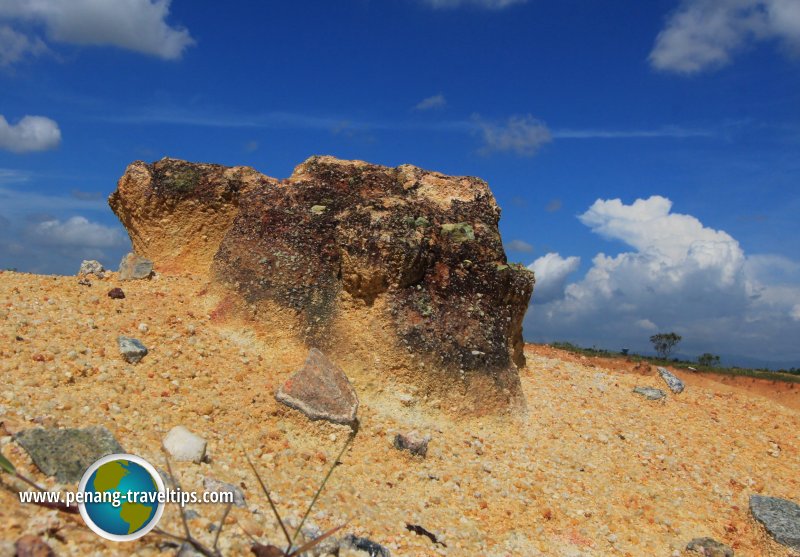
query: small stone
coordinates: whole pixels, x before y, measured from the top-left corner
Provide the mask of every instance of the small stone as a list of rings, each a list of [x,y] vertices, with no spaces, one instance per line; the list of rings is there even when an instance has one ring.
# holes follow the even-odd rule
[[[91,287],[92,285],[91,281],[84,277],[83,277],[78,280],[78,284],[82,286],[84,286]]]
[[[685,387],[683,382],[675,375],[665,368],[661,367],[657,367],[657,370],[660,375],[672,392],[676,394],[682,393]]]
[[[428,445],[431,438],[429,435],[421,436],[417,431],[412,431],[405,434],[397,434],[394,439],[393,444],[396,449],[401,450],[406,450],[415,455],[425,457],[427,453]]]
[[[0,557],[15,557],[17,553],[15,543],[9,540],[0,540]]]
[[[634,388],[633,392],[644,396],[650,400],[657,400],[662,399],[666,397],[666,393],[662,390],[650,387],[642,387],[638,386]]]
[[[204,555],[199,552],[190,544],[185,542],[180,547],[175,557],[201,557]]]
[[[137,339],[125,336],[119,336],[117,340],[120,352],[123,358],[129,363],[136,364],[148,353],[148,349]]]
[[[754,518],[763,525],[768,533],[775,541],[796,551],[800,551],[800,505],[790,501],[778,498],[758,495],[752,495],[750,499],[750,510]]]
[[[149,328],[147,324],[145,323],[140,323],[137,328],[140,332],[146,334],[149,330]]]
[[[110,290],[107,294],[109,298],[114,299],[124,299],[125,297],[123,290],[117,287]]]
[[[413,406],[416,402],[415,398],[411,395],[407,393],[398,393],[398,398],[402,405],[408,407]]]
[[[385,547],[366,538],[356,536],[351,534],[347,536],[343,539],[343,545],[359,551],[367,552],[370,557],[391,557],[390,551]]]
[[[60,482],[71,483],[79,481],[87,468],[101,457],[111,454],[124,453],[123,449],[110,431],[103,427],[90,427],[81,429],[60,429],[54,428],[44,429],[40,428],[24,430],[15,435],[15,440],[24,448],[38,468],[46,475],[56,477]]]
[[[122,280],[127,280],[146,279],[151,277],[153,273],[153,262],[148,259],[137,255],[131,252],[124,256],[120,264],[119,271],[119,278]]]
[[[210,477],[205,477],[203,480],[203,484],[206,491],[218,493],[233,493],[233,504],[238,507],[242,508],[246,507],[244,492],[239,487],[232,484],[220,481]]]
[[[313,214],[317,215],[321,214],[325,212],[327,208],[325,205],[315,205],[311,207],[310,212]]]
[[[55,554],[48,544],[38,536],[26,535],[18,539],[15,545],[17,557],[53,557]]]
[[[322,419],[344,425],[352,425],[357,421],[358,398],[349,380],[340,367],[333,363],[318,349],[312,347],[302,368],[296,372],[280,388],[275,396],[278,401],[302,412],[312,420]]]
[[[706,557],[734,557],[734,551],[729,547],[711,538],[706,537],[702,538],[696,538],[690,541],[686,546],[686,550],[692,552],[697,553]]]
[[[205,458],[207,442],[201,437],[193,433],[183,426],[174,426],[168,433],[163,442],[163,446],[174,459],[180,462],[189,462],[200,463]]]
[[[80,276],[93,274],[99,278],[103,278],[105,270],[102,264],[95,260],[85,260],[81,263],[78,275]]]

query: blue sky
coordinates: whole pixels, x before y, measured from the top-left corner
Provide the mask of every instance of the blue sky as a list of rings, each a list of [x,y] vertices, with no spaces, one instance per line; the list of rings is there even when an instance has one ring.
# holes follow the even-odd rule
[[[316,153],[392,165],[407,163],[452,174],[478,175],[489,182],[503,210],[501,226],[510,259],[532,265],[539,284],[525,322],[526,338],[539,341],[568,340],[582,344],[647,351],[649,334],[674,329],[685,336],[680,352],[692,357],[709,350],[730,363],[773,362],[800,365],[800,246],[797,223],[800,206],[800,8],[799,0],[654,0],[649,2],[564,0],[369,0],[224,3],[180,0],[0,0],[0,266],[35,272],[74,274],[82,258],[94,257],[113,268],[128,247],[126,235],[104,201],[129,162],[167,156],[233,165],[246,164],[274,177],[287,177],[295,165]]]

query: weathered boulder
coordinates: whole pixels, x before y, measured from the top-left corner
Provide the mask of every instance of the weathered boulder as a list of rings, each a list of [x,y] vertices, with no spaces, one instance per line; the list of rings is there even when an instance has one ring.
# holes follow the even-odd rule
[[[281,182],[244,167],[233,168],[165,159],[152,164],[132,163],[108,202],[128,230],[136,252],[154,260],[160,272],[201,272],[233,294],[233,305],[260,321],[280,313],[286,328],[295,331],[298,339],[331,354],[381,350],[396,372],[413,369],[415,378],[426,377],[435,386],[454,379],[492,386],[507,399],[520,391],[516,366],[524,365],[522,322],[533,288],[533,274],[522,266],[507,262],[498,227],[500,211],[487,184],[478,178],[446,176],[407,165],[391,168],[329,157],[312,157],[296,168],[292,176]],[[475,403],[488,403],[489,393],[483,388]]]

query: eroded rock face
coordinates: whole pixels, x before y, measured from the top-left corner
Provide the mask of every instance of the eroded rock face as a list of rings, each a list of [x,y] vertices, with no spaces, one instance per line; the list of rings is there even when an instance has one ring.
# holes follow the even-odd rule
[[[232,290],[257,317],[259,307],[287,309],[304,341],[329,352],[342,343],[341,323],[358,312],[380,312],[377,326],[349,329],[347,335],[381,335],[381,342],[398,350],[418,366],[446,370],[453,376],[476,374],[493,381],[502,390],[514,390],[519,385],[515,367],[524,365],[521,325],[532,292],[534,276],[523,267],[507,263],[498,228],[500,211],[486,182],[472,177],[451,177],[406,165],[394,168],[314,156],[299,166],[288,180],[280,182],[243,167],[231,168],[166,159],[150,165],[139,162],[130,165],[109,202],[129,231],[136,252],[154,260],[158,272],[207,271],[214,280]]]
[[[118,189],[109,197],[109,204],[127,229],[136,254],[155,261],[160,272],[207,272],[221,241],[237,214],[240,195],[251,188],[260,186],[267,182],[276,182],[247,167],[227,167],[211,164],[197,164],[166,158],[151,164],[137,161],[129,165],[118,184]]]

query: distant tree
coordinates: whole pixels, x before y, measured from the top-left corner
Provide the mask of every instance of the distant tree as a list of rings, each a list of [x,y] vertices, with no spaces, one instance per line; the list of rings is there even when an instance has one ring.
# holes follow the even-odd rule
[[[650,337],[650,341],[653,345],[656,352],[660,358],[665,359],[668,357],[676,345],[682,340],[681,336],[673,332],[668,333],[660,333]]]
[[[697,357],[699,365],[707,367],[714,367],[720,364],[720,356],[709,353],[705,353]]]

